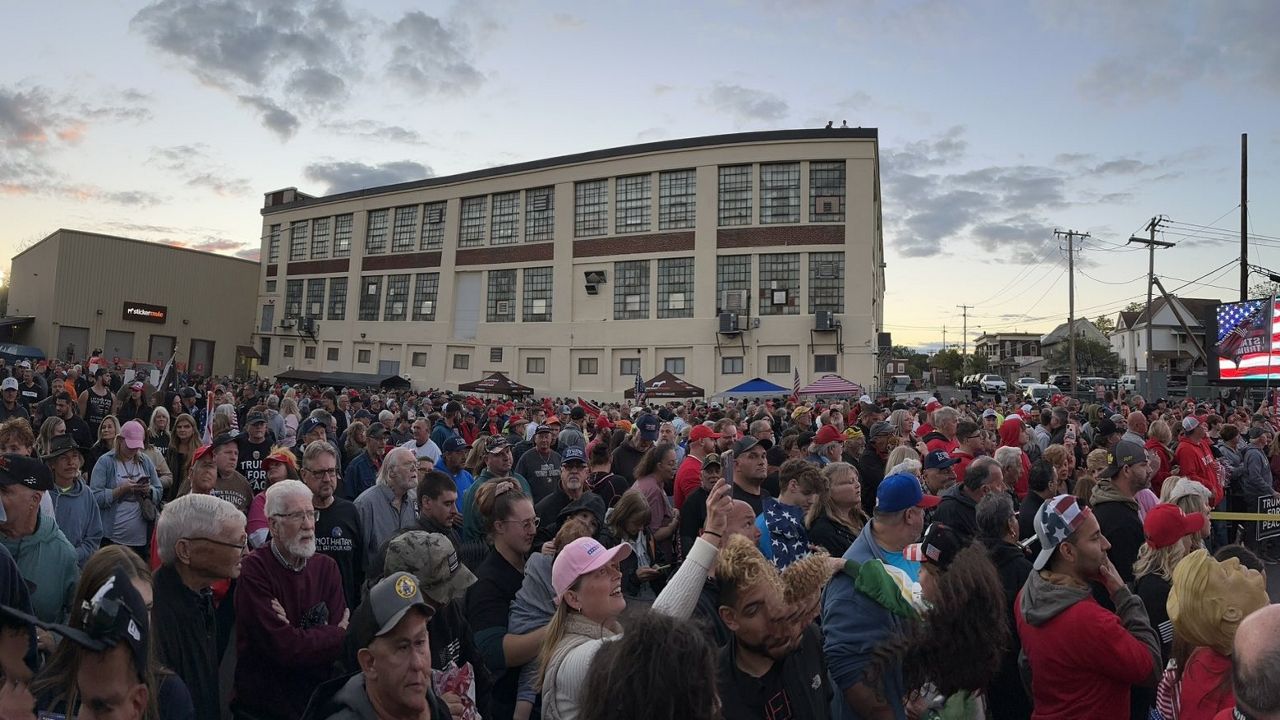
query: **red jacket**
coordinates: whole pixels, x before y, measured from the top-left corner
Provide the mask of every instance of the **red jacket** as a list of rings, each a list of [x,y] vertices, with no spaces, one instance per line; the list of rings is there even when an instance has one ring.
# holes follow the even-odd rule
[[[965,451],[957,449],[951,453],[951,458],[958,460],[953,466],[958,483],[963,482],[964,474],[968,467],[976,458]]]
[[[687,454],[678,469],[674,480],[673,499],[675,508],[681,509],[688,495],[698,488],[701,482],[702,462],[691,454]]]
[[[1172,456],[1167,447],[1154,438],[1148,438],[1143,447],[1148,450],[1153,450],[1160,458],[1160,466],[1156,470],[1151,481],[1151,488],[1156,495],[1160,495],[1163,482],[1171,474],[1172,464]]]
[[[1222,709],[1234,707],[1234,697],[1231,678],[1232,660],[1206,647],[1198,647],[1192,653],[1183,672],[1179,689],[1179,720],[1212,720]]]
[[[1223,497],[1223,491],[1217,475],[1214,458],[1210,449],[1204,444],[1194,442],[1184,437],[1179,440],[1175,455],[1175,462],[1179,466],[1181,475],[1195,480],[1201,483],[1213,493],[1213,500],[1209,507],[1217,507]]]

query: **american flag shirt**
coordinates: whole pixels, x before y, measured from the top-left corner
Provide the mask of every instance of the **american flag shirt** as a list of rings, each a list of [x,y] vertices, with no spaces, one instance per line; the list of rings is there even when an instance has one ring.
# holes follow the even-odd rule
[[[787,504],[766,496],[763,500],[762,511],[757,520],[757,525],[761,531],[760,546],[762,553],[781,569],[811,553],[807,532],[804,522],[804,511],[799,507]]]

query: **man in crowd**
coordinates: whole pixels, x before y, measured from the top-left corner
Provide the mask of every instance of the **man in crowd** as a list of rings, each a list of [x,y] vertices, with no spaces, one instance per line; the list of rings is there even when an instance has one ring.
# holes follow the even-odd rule
[[[442,455],[435,465],[435,469],[449,475],[460,493],[465,493],[474,482],[472,475],[464,466],[469,447],[466,441],[459,436],[448,439],[442,449]]]
[[[481,527],[481,518],[475,506],[474,498],[477,488],[484,483],[497,478],[511,477],[517,481],[526,495],[532,496],[529,482],[520,474],[512,471],[513,461],[511,445],[496,437],[490,439],[485,457],[485,467],[470,488],[461,495],[462,529],[462,539],[466,542],[483,542],[484,534]]]
[[[545,424],[538,427],[534,437],[534,447],[524,453],[516,462],[514,470],[528,481],[535,504],[552,492],[558,483],[562,458],[553,448],[554,441],[556,437],[556,428]]]
[[[424,531],[438,534],[448,539],[455,551],[461,546],[461,538],[458,528],[461,522],[461,515],[457,508],[458,500],[457,488],[452,479],[445,473],[433,469],[420,476],[417,488],[418,513],[417,520],[417,527]]]
[[[1148,422],[1146,416],[1142,412],[1134,410],[1127,417],[1127,428],[1121,439],[1141,446],[1145,445],[1148,426]]]
[[[570,445],[565,449],[561,464],[559,482],[556,489],[535,504],[535,511],[539,519],[539,528],[534,540],[535,548],[554,537],[559,527],[558,520],[561,510],[582,498],[584,494],[590,492],[585,488],[588,475],[586,459],[583,449],[575,445]]]
[[[783,464],[779,473],[780,494],[776,500],[766,495],[763,499],[761,512],[755,522],[761,533],[759,547],[762,554],[781,570],[810,553],[809,542],[805,521],[806,514],[827,483],[816,466],[802,459],[794,458]]]
[[[885,464],[890,450],[889,442],[894,433],[892,425],[885,421],[877,421],[867,432],[867,440],[862,454],[858,459],[859,476],[861,485],[862,507],[868,509],[874,508],[879,484],[886,470]]]
[[[412,451],[418,459],[428,458],[433,465],[440,459],[441,449],[430,437],[431,428],[428,420],[424,417],[417,417],[411,427],[412,437],[401,446]]]
[[[1221,714],[1219,718],[1248,718],[1256,720],[1280,720],[1280,605],[1273,604],[1255,611],[1244,618],[1236,631],[1232,660],[1232,683],[1235,699],[1235,714]]]
[[[354,500],[367,489],[373,486],[384,460],[387,432],[385,427],[379,423],[373,423],[366,429],[364,450],[349,462],[342,475],[342,498],[350,500]]]
[[[198,403],[199,395],[193,387],[184,387],[179,393],[184,413],[189,414],[195,419],[197,432],[201,432],[205,426],[206,418],[206,408]],[[96,428],[93,422],[86,417],[91,430],[96,437]],[[81,397],[85,397],[82,392]]]
[[[1111,452],[1109,465],[1101,471],[1090,500],[1096,520],[1109,545],[1108,556],[1112,565],[1126,583],[1133,581],[1133,565],[1146,538],[1138,504],[1135,497],[1139,491],[1148,487],[1151,473],[1143,445],[1121,440]]]
[[[933,413],[934,431],[920,439],[925,442],[927,450],[932,451],[941,450],[951,454],[958,446],[956,435],[959,413],[954,408],[943,407]]]
[[[247,513],[253,497],[252,489],[247,480],[237,469],[239,454],[238,446],[236,442],[236,432],[224,432],[213,438],[210,446],[217,472],[217,479],[213,495],[229,502],[243,513]]]
[[[461,404],[455,401],[451,401],[444,404],[441,415],[432,429],[430,438],[438,447],[443,448],[448,438],[455,435],[461,436],[458,428],[463,410]]]
[[[99,547],[104,536],[100,513],[94,496],[81,474],[83,459],[81,450],[70,435],[61,435],[53,438],[42,460],[48,465],[52,473],[53,486],[50,491],[58,527],[75,549],[80,567]]]
[[[19,400],[18,381],[12,377],[6,377],[0,383],[0,423],[16,417],[25,419],[30,423],[30,415],[27,409]]]
[[[1029,492],[1022,501],[1018,514],[1018,536],[1023,539],[1031,537],[1035,534],[1034,524],[1036,515],[1043,502],[1057,496],[1065,491],[1053,465],[1042,458],[1031,465],[1029,476]]]
[[[298,720],[317,686],[328,679],[333,663],[339,659],[349,618],[340,572],[331,557],[315,554],[315,513],[312,491],[299,481],[282,480],[267,489],[266,511],[270,527],[271,541],[245,558],[235,595],[237,660],[235,671],[235,708],[251,717],[260,716]]]
[[[966,419],[958,422],[956,434],[958,445],[957,449],[950,453],[951,457],[958,460],[953,469],[956,478],[962,478],[969,465],[978,457],[983,454],[984,444],[983,432],[975,422]]]
[[[66,430],[66,434],[72,437],[78,447],[86,449],[92,446],[96,439],[92,433],[88,425],[75,411],[75,405],[71,395],[64,390],[60,390],[54,394],[56,415],[63,420]]]
[[[416,460],[410,451],[397,447],[388,454],[382,465],[375,484],[363,492],[354,502],[358,514],[364,552],[363,566],[367,576],[378,552],[384,543],[401,530],[413,527],[416,521],[416,502],[415,493],[417,482]]]
[[[34,406],[38,405],[48,394],[48,390],[41,378],[39,383],[33,372],[29,361],[24,360],[19,363],[18,368],[20,377],[19,390],[19,402],[31,413]]]
[[[1017,628],[1024,654],[1024,670],[1029,669],[1032,698],[1037,717],[1128,718],[1131,685],[1153,685],[1162,669],[1160,638],[1152,628],[1141,600],[1129,591],[1107,554],[1109,544],[1091,510],[1080,508],[1074,495],[1060,495],[1045,502],[1036,514],[1035,527],[1041,550],[1017,602]],[[1101,582],[1116,609],[1112,614],[1092,598],[1089,582]]]
[[[302,456],[301,479],[312,492],[312,505],[316,513],[315,528],[316,552],[332,559],[338,567],[342,580],[342,587],[348,608],[358,604],[364,581],[364,549],[359,514],[353,502],[336,496],[338,459],[337,453],[327,441],[317,440],[306,446]]]
[[[954,466],[960,461],[943,451],[939,450],[928,452],[923,459],[922,468],[922,478],[928,494],[941,496],[943,492],[956,485],[957,477]]]
[[[614,450],[612,457],[612,468],[613,472],[625,478],[629,484],[636,480],[634,472],[640,460],[659,438],[659,420],[651,414],[646,413],[639,416],[635,423],[635,430],[631,436]]]
[[[976,460],[967,469],[963,481],[942,494],[939,504],[933,516],[933,520],[950,526],[966,543],[977,536],[976,507],[981,500],[992,492],[1001,492],[1005,490],[1002,472],[998,463],[992,458],[984,457]]]
[[[1018,520],[1012,498],[1006,493],[988,495],[978,505],[976,515],[979,532],[979,540],[995,568],[1004,592],[1006,606],[1005,622],[1011,642],[1006,649],[998,672],[986,690],[992,720],[1026,720],[1031,717],[1032,708],[1021,679],[1018,662],[1021,649],[1015,621],[1016,599],[1033,567],[1019,543]],[[1031,511],[1033,517],[1039,506]]]
[[[1198,481],[1214,494],[1209,506],[1215,509],[1222,500],[1224,492],[1218,477],[1210,445],[1206,440],[1208,426],[1193,415],[1188,415],[1182,419],[1183,430],[1175,451],[1174,464],[1179,466],[1182,476]]]
[[[687,454],[678,468],[674,482],[674,504],[677,510],[682,510],[686,499],[700,484],[703,465],[703,459],[715,449],[715,441],[721,435],[708,426],[701,424],[692,427],[689,436]]]
[[[679,533],[681,540],[681,547],[686,550],[692,547],[705,522],[706,516],[705,502],[715,484],[721,480],[723,473],[720,459],[716,453],[710,453],[703,458],[699,485],[686,498],[686,506],[680,513]]]
[[[236,436],[237,456],[237,470],[248,482],[255,495],[265,490],[267,486],[266,471],[261,462],[270,454],[274,439],[269,434],[266,415],[258,410],[252,410],[246,413],[246,431]]]
[[[579,405],[574,405],[571,409],[569,415],[569,421],[560,432],[556,440],[556,450],[563,456],[566,448],[573,446],[581,447],[585,454],[586,444],[585,428],[586,416],[585,409]]]
[[[0,519],[0,543],[15,560],[29,588],[32,606],[35,616],[46,622],[63,622],[67,619],[79,571],[76,551],[58,527],[56,520],[39,511],[43,494],[53,488],[53,477],[48,467],[39,460],[15,454],[0,455],[0,503],[4,517]],[[52,638],[45,631],[36,631],[43,649],[52,650]]]
[[[97,437],[99,425],[103,419],[109,415],[114,415],[119,402],[110,389],[111,373],[104,367],[99,367],[94,375],[94,382],[92,386],[81,392],[78,398],[79,412],[89,426],[93,437]],[[199,429],[204,427],[203,416],[200,420]]]
[[[763,486],[768,474],[767,453],[769,446],[767,441],[762,441],[750,435],[744,435],[733,447],[736,469],[735,476],[732,480],[732,499],[746,501],[752,509],[754,515],[759,515],[763,509],[763,501],[765,494]]]
[[[189,494],[175,499],[166,505],[157,522],[155,544],[162,565],[154,574],[154,602],[152,613],[156,623],[156,648],[159,660],[181,678],[191,694],[197,720],[219,720],[222,694],[219,673],[220,653],[211,586],[239,577],[242,559],[248,540],[245,531],[245,516],[229,503],[211,495]]]

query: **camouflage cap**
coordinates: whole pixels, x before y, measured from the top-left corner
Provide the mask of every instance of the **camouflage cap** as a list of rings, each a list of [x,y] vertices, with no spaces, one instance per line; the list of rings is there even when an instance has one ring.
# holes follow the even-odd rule
[[[399,534],[387,543],[383,572],[388,576],[397,572],[409,572],[417,577],[421,585],[421,592],[433,603],[440,607],[462,598],[466,591],[476,580],[474,574],[459,561],[457,553],[449,539],[441,534],[417,530],[412,530]]]

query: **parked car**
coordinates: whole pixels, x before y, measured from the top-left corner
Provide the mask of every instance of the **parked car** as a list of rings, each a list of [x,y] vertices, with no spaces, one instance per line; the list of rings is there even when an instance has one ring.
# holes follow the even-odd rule
[[[1047,384],[1055,386],[1063,390],[1068,391],[1072,391],[1072,384],[1069,375],[1065,374],[1056,374],[1048,376]]]
[[[1134,392],[1137,388],[1137,380],[1136,375],[1124,375],[1119,378],[1117,385],[1118,389],[1129,392]]]
[[[1035,383],[1026,388],[1023,395],[1025,399],[1035,403],[1049,400],[1054,395],[1062,392],[1055,384],[1049,384]]]
[[[890,380],[891,392],[905,392],[911,390],[913,385],[912,377],[906,375],[891,375]]]
[[[1003,393],[1007,392],[1007,385],[1003,379],[999,375],[993,374],[986,374],[981,376],[979,383],[980,391],[986,393]]]
[[[1014,384],[1019,391],[1025,391],[1026,388],[1034,384],[1038,384],[1039,383],[1038,379],[1031,377],[1021,377],[1016,380]]]

